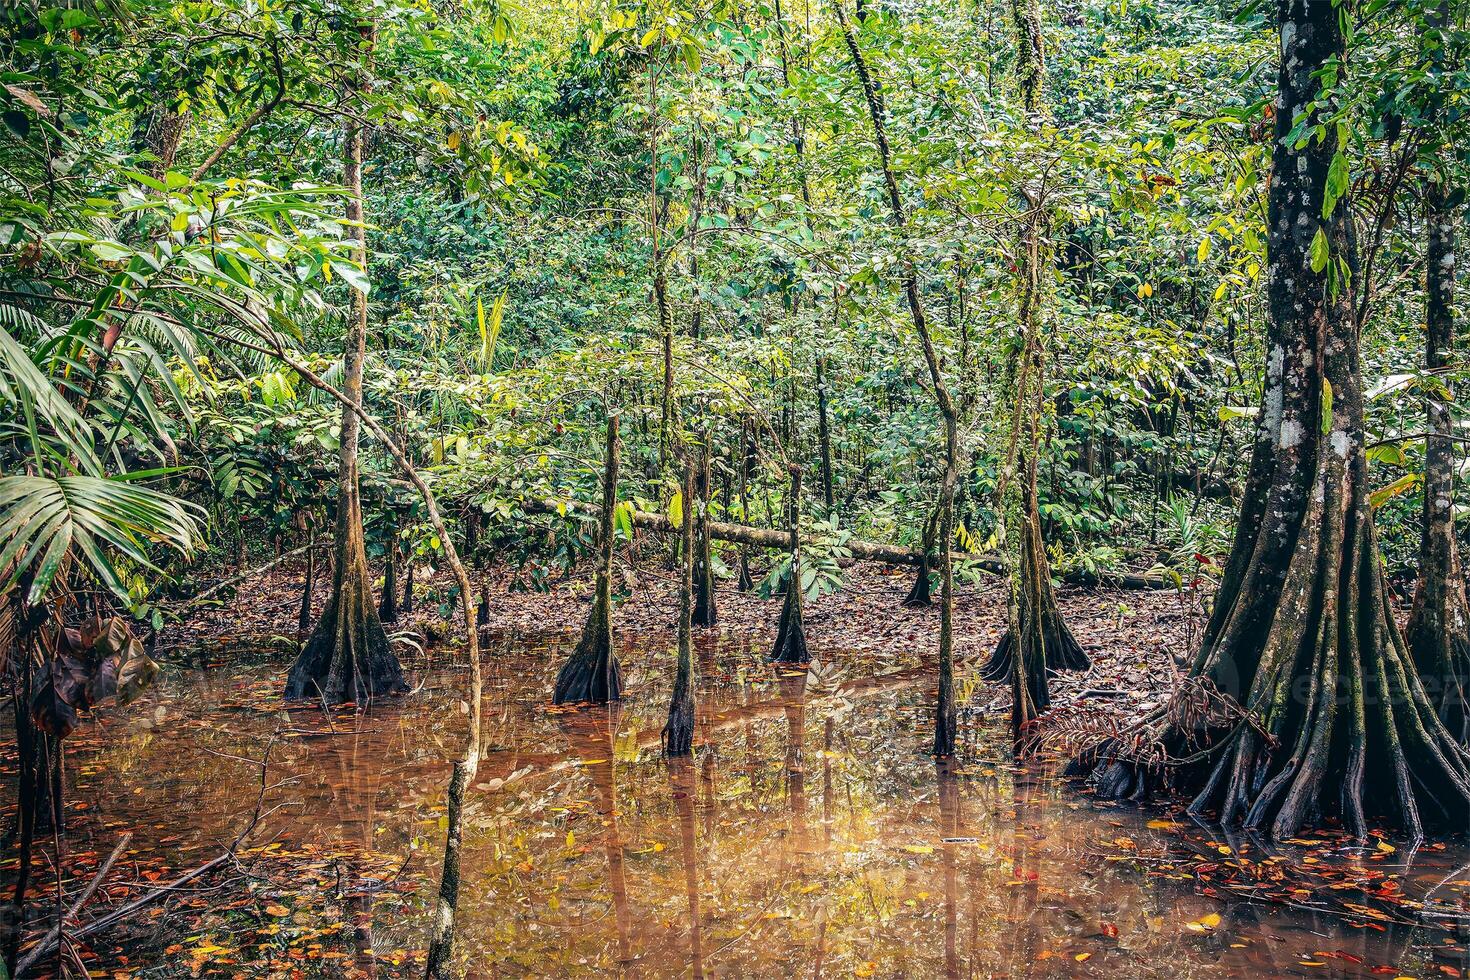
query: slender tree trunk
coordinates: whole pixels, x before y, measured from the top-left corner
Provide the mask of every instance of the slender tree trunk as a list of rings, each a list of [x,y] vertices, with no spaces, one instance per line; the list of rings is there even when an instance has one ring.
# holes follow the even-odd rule
[[[1419,578],[1406,631],[1409,648],[1430,697],[1447,728],[1465,745],[1470,745],[1470,614],[1455,536],[1453,503],[1455,458],[1450,404],[1454,397],[1443,375],[1454,359],[1454,285],[1456,269],[1456,214],[1447,204],[1446,186],[1436,179],[1426,189],[1428,227],[1425,368],[1446,390],[1432,390],[1426,397],[1428,418]]]
[[[903,292],[919,339],[943,425],[946,456],[939,503],[941,537],[940,558],[941,588],[941,625],[939,643],[938,694],[933,752],[940,757],[954,753],[957,714],[953,686],[953,564],[949,553],[953,535],[953,511],[959,465],[958,412],[944,378],[922,304],[916,270],[906,244],[902,242],[901,271]],[[880,92],[839,2],[835,8],[844,38],[867,103],[887,195],[891,222],[905,237],[907,226],[904,206],[891,163],[891,154],[886,134],[885,110]]]
[[[1017,288],[1019,347],[1010,358],[1005,397],[1013,404],[999,487],[1010,579],[1007,628],[981,675],[989,680],[1009,679],[1012,691],[1011,727],[1015,739],[1050,705],[1047,669],[1086,668],[1088,660],[1063,621],[1055,599],[1041,525],[1037,479],[1041,419],[1045,408],[1044,345],[1041,321],[1043,290],[1052,259],[1047,242],[1050,227],[1043,192],[1023,187],[1026,209],[1018,245]],[[1012,0],[1011,9],[1017,52],[1015,71],[1024,125],[1031,132],[1044,115],[1043,86],[1045,78],[1044,41],[1038,0]]]
[[[359,486],[359,418],[349,407],[343,407],[340,431],[337,528],[332,592],[313,633],[290,670],[285,689],[288,698],[324,698],[329,701],[364,701],[381,695],[406,691],[402,668],[392,650],[373,604],[365,546]],[[355,117],[349,117],[344,130],[344,183],[347,189],[347,218],[357,245],[353,255],[367,273],[368,259],[362,190],[363,128]],[[366,293],[353,288],[344,356],[343,394],[360,406],[362,399],[362,378],[368,313]],[[376,31],[370,24],[362,29],[363,59],[370,59]],[[368,88],[366,64],[353,83],[360,91]]]
[[[835,508],[835,493],[833,471],[825,356],[819,355],[816,359],[816,387],[818,414],[818,427],[820,462],[820,473],[825,509],[830,514]]]
[[[697,482],[699,511],[697,516],[695,550],[694,582],[695,598],[692,619],[693,624],[700,627],[712,627],[717,624],[718,616],[716,586],[712,562],[712,545],[709,531],[710,517],[712,436],[707,435]]]
[[[404,568],[404,584],[401,608],[402,613],[407,614],[413,612],[414,602],[414,586],[415,564],[411,553],[405,557]]]
[[[298,641],[308,636],[311,620],[312,598],[316,575],[316,547],[314,526],[308,528],[308,546],[306,552],[306,560],[305,575],[298,613]]]
[[[680,608],[678,628],[678,649],[675,681],[671,697],[667,721],[662,733],[663,750],[667,756],[691,755],[695,714],[693,645],[692,633],[694,529],[695,518],[693,501],[696,493],[695,479],[696,465],[692,455],[686,455],[684,462],[683,497]]]
[[[604,703],[621,698],[622,682],[621,669],[615,653],[612,622],[611,586],[619,471],[619,415],[610,414],[607,423],[601,516],[599,531],[599,565],[596,576],[593,604],[577,646],[558,674],[553,695],[553,703],[584,702]]]
[[[1329,170],[1340,149],[1336,125],[1326,123],[1321,140],[1289,138],[1301,112],[1328,113],[1318,102],[1327,65],[1340,64],[1346,48],[1337,6],[1308,0],[1283,0],[1279,6],[1281,50],[1268,208],[1269,300],[1266,374],[1258,425],[1235,540],[1200,650],[1174,704],[1154,721],[1147,740],[1182,760],[1159,771],[1114,743],[1094,754],[1093,780],[1102,796],[1138,796],[1148,791],[1158,771],[1165,782],[1195,794],[1193,809],[1218,811],[1220,820],[1290,838],[1307,824],[1335,816],[1358,838],[1366,835],[1370,817],[1393,824],[1417,841],[1428,818],[1462,829],[1470,818],[1470,758],[1437,715],[1390,613],[1369,505],[1358,337],[1349,272],[1356,266],[1348,199],[1328,200]]]
[[[378,610],[379,618],[382,623],[395,623],[399,617],[398,598],[398,584],[399,546],[397,514],[390,514],[384,558],[384,580]]]
[[[751,462],[750,426],[747,420],[742,419],[741,434],[741,455],[737,463],[739,478],[739,494],[742,522],[748,524],[750,520],[749,507],[748,485]],[[739,552],[740,567],[737,588],[742,592],[751,592],[754,588],[754,582],[750,571],[748,546],[741,544]]]

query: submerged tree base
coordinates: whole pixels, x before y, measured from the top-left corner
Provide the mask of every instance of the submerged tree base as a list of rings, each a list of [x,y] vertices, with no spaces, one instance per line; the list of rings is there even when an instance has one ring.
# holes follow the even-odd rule
[[[1046,669],[1053,671],[1071,671],[1086,670],[1091,667],[1091,660],[1063,621],[1058,617],[1052,618],[1050,629],[1045,630],[1045,647]],[[993,683],[1003,682],[1011,675],[1014,646],[1013,633],[1008,629],[998,642],[989,659],[981,671],[982,680]]]
[[[321,699],[329,703],[362,702],[376,697],[407,692],[408,688],[401,665],[391,646],[376,612],[365,593],[343,588],[337,597],[329,601],[313,632],[289,672],[285,689],[285,697]]]
[[[802,597],[799,587],[787,588],[778,625],[777,635],[769,660],[774,663],[793,664],[806,664],[810,662],[802,617]]]
[[[621,667],[613,651],[610,586],[604,574],[599,573],[596,588],[596,597],[578,644],[558,675],[553,694],[553,705],[578,702],[605,703],[620,699],[622,690]]]

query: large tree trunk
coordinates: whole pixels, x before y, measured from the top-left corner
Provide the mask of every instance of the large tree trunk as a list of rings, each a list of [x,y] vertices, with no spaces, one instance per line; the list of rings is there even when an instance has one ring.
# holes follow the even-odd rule
[[[374,606],[365,547],[359,487],[359,418],[345,405],[342,412],[339,457],[337,531],[332,590],[316,627],[288,674],[285,693],[288,698],[319,697],[331,702],[359,701],[407,690],[401,666],[391,648]],[[354,257],[367,270],[367,250],[362,185],[363,127],[350,116],[344,131],[344,183],[348,190],[346,215],[357,244]],[[360,405],[367,320],[367,295],[353,288],[344,356],[343,394]],[[371,30],[364,41],[371,47]]]
[[[1336,125],[1327,120],[1320,138],[1293,139],[1296,118],[1317,106],[1327,65],[1341,62],[1345,47],[1337,6],[1310,0],[1283,0],[1279,6],[1281,49],[1268,211],[1269,291],[1266,374],[1260,416],[1235,541],[1198,654],[1176,700],[1149,739],[1181,761],[1163,768],[1166,782],[1195,793],[1193,808],[1218,811],[1221,820],[1289,838],[1307,824],[1335,817],[1362,838],[1372,817],[1391,823],[1418,840],[1426,816],[1462,829],[1470,817],[1470,757],[1438,718],[1390,613],[1368,500],[1359,345],[1348,273],[1355,265],[1348,201],[1326,201],[1329,169],[1339,149]],[[1093,778],[1103,796],[1137,795],[1149,789],[1151,771],[1136,757],[1124,759],[1115,745],[1104,748]]]
[[[1470,745],[1470,614],[1455,537],[1453,503],[1455,456],[1449,404],[1454,397],[1446,382],[1446,391],[1431,391],[1426,398],[1428,421],[1424,482],[1423,525],[1420,553],[1420,574],[1406,631],[1409,649],[1431,699],[1448,729],[1465,745]],[[1428,226],[1425,366],[1427,372],[1439,378],[1454,360],[1453,294],[1455,271],[1455,213],[1447,205],[1446,188],[1437,179],[1426,188]]]
[[[620,698],[622,685],[621,668],[614,651],[612,622],[611,583],[614,542],[614,515],[617,504],[617,488],[619,469],[618,415],[612,413],[607,421],[603,491],[600,526],[599,557],[592,608],[577,646],[558,674],[553,695],[553,703],[584,702],[604,703]]]

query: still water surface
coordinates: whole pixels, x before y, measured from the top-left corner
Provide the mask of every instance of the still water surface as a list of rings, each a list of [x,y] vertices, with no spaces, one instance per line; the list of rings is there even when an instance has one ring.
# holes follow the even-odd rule
[[[486,753],[468,809],[458,950],[470,976],[1041,977],[1454,976],[1470,965],[1449,953],[1443,930],[1391,925],[1381,929],[1271,904],[1216,900],[1158,866],[1174,829],[1159,826],[1160,812],[1096,808],[1069,783],[1011,765],[1003,737],[971,719],[962,758],[945,766],[924,755],[931,695],[923,672],[858,661],[797,676],[776,676],[752,652],[726,646],[701,651],[697,754],[692,761],[668,763],[658,746],[673,655],[660,647],[625,651],[630,693],[620,708],[549,712],[547,692],[562,650],[510,642],[487,655]],[[202,863],[241,832],[259,798],[264,816],[249,838],[252,879],[173,911],[118,953],[147,975],[255,974],[291,955],[307,975],[413,974],[426,935],[443,839],[443,791],[465,725],[462,673],[432,671],[417,694],[356,717],[285,705],[278,699],[280,664],[257,668],[171,671],[139,703],[103,715],[78,737],[69,763],[78,810],[74,848],[109,852],[120,828],[134,831],[134,848],[182,870]],[[1453,848],[1384,863],[1409,895],[1443,885],[1470,856]]]

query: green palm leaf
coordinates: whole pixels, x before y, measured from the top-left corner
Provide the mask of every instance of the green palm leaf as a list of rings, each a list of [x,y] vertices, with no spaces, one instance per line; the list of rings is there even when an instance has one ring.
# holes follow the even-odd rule
[[[32,574],[27,603],[41,602],[69,558],[85,563],[91,573],[121,597],[127,594],[113,563],[120,557],[156,571],[148,553],[151,546],[162,546],[188,556],[202,546],[200,519],[204,514],[197,506],[164,493],[126,482],[126,478],[12,476],[0,478],[0,567],[8,576],[4,588],[9,590],[28,569]]]

